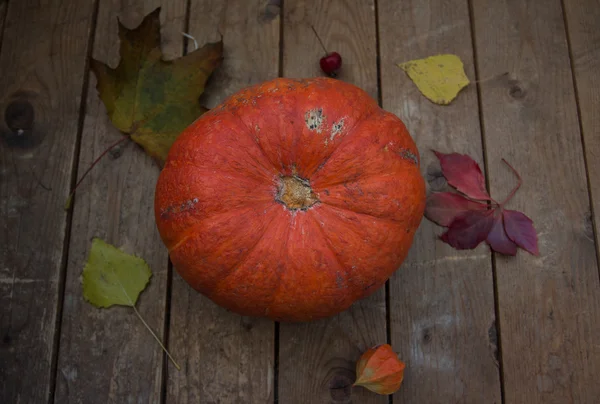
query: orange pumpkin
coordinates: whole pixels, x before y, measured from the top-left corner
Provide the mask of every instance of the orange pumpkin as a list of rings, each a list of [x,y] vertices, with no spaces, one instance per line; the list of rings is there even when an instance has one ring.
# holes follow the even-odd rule
[[[155,198],[155,217],[159,232],[176,270],[191,286],[218,304],[236,313],[282,321],[307,321],[334,315],[380,288],[405,259],[423,215],[425,202],[425,183],[420,173],[418,151],[403,122],[396,116],[383,110],[367,93],[355,86],[335,79],[319,78],[297,80],[280,78],[242,90],[202,116],[182,133],[172,147],[157,183]]]

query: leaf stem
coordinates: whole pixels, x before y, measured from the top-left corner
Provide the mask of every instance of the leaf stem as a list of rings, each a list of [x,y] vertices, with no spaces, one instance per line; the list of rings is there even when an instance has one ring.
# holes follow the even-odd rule
[[[477,199],[473,198],[466,194],[461,192],[462,191],[458,191],[460,196],[473,202],[481,204],[485,204],[489,201],[491,204],[490,208],[493,209],[501,205],[497,201],[490,196],[490,200]]]
[[[75,192],[84,179],[87,175],[98,163],[108,152],[129,138],[129,136],[123,136],[122,138],[112,144],[106,149],[97,157],[86,171],[79,180],[69,195],[67,200],[66,209],[70,208],[71,203],[70,203],[73,197]]]
[[[460,195],[469,200],[477,203],[484,204],[488,201],[486,200],[474,199],[468,195],[461,193]],[[494,199],[490,196],[490,197],[489,201],[491,202],[492,209],[493,208],[500,206],[500,203],[499,203]]]
[[[181,32],[182,35],[187,38],[192,40],[194,44],[195,48],[194,50],[197,50],[199,48],[197,40],[191,35],[187,33],[183,32]]]
[[[328,54],[328,52],[325,46],[320,37],[315,29],[313,25],[311,25],[311,27],[317,38],[319,42],[326,54]]]
[[[166,348],[162,343],[158,337],[153,331],[151,328],[142,317],[135,306],[136,305],[132,305],[133,309],[138,317],[144,325],[153,336],[164,351],[177,369],[177,370],[181,370],[180,366],[178,365],[174,359],[170,354]]]
[[[503,158],[502,160],[513,172],[516,176],[518,180],[518,184],[516,185],[508,196],[504,201],[499,204],[501,208],[502,207],[512,199],[519,188],[521,187],[522,183],[522,179],[520,175],[514,167],[510,164]]]
[[[128,299],[130,303],[130,307],[132,307],[137,316],[152,335],[175,366],[177,370],[181,370],[180,366],[176,362],[172,357],[160,340],[143,318],[136,308],[136,304],[133,300],[129,295],[117,275],[113,267],[111,266],[113,273],[124,295]]]

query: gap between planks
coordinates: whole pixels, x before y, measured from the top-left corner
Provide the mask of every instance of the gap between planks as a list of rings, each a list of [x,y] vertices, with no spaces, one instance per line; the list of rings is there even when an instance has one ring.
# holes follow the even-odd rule
[[[600,244],[598,233],[598,224],[595,219],[596,215],[594,202],[592,181],[591,177],[590,164],[588,158],[588,146],[586,145],[579,88],[577,84],[577,75],[573,51],[573,45],[569,27],[569,21],[565,4],[565,0],[560,1],[562,10],[563,20],[567,42],[568,53],[574,91],[580,137],[583,151],[583,159],[584,163],[588,190],[590,211],[590,218],[597,256],[597,262],[600,263]],[[600,280],[600,264],[598,267],[598,275]]]
[[[475,82],[477,97],[477,110],[480,128],[480,133],[486,188],[491,189],[490,183],[485,132],[485,124],[482,112],[482,102],[481,83],[478,60],[478,56],[476,36],[476,30],[474,20],[473,0],[468,0],[468,9],[473,57],[473,66],[475,77]],[[500,398],[502,404],[505,404],[505,390],[501,327],[500,320],[500,307],[496,255],[492,252],[490,255],[491,263],[493,287],[494,309],[496,333],[497,360],[499,372]]]

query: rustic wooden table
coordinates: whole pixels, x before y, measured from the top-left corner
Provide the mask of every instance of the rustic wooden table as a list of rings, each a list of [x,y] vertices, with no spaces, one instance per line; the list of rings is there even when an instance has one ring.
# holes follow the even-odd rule
[[[389,398],[343,387],[353,380],[354,362],[367,347],[388,340],[408,366],[403,386],[393,397],[393,403],[600,403],[600,292],[597,239],[600,207],[600,0],[284,0],[45,0],[0,0],[0,126],[0,403],[323,403],[330,402],[387,403]],[[336,317],[312,323],[292,325],[241,317],[227,312],[195,292],[170,268],[153,220],[153,194],[159,168],[132,143],[100,163],[82,185],[69,212],[62,208],[73,182],[119,134],[110,123],[95,89],[96,80],[89,70],[89,55],[115,65],[118,60],[117,17],[130,28],[160,5],[164,53],[171,59],[185,51],[182,30],[195,36],[200,44],[224,36],[225,60],[202,99],[210,108],[243,86],[280,76],[304,77],[321,75],[317,61],[323,53],[310,27],[314,26],[329,48],[341,53],[345,62],[340,79],[360,86],[406,122],[422,153],[422,170],[431,191],[440,187],[439,172],[431,148],[471,154],[485,170],[492,194],[506,195],[516,180],[500,159],[506,158],[520,171],[525,183],[510,205],[532,216],[539,234],[541,254],[538,258],[521,251],[515,259],[491,254],[486,244],[469,251],[456,251],[436,239],[442,229],[424,219],[406,262],[383,289]],[[95,235],[147,259],[155,275],[140,301],[139,310],[183,367],[176,370],[130,308],[96,309],[82,299],[80,275]],[[439,53],[456,53],[464,62],[468,76],[479,82],[470,86],[449,106],[436,106],[422,96],[396,63]]]

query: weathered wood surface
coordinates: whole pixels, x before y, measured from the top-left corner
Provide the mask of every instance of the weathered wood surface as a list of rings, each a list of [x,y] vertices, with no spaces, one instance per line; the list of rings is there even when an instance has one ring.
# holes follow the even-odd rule
[[[349,310],[332,318],[307,324],[281,324],[279,347],[279,403],[344,403],[349,402],[372,403],[386,403],[388,398],[369,393],[363,388],[350,389],[354,380],[355,362],[363,351],[374,345],[386,342],[386,318],[385,289],[383,288],[370,297],[353,305]],[[348,2],[339,0],[327,1],[286,0],[284,4],[283,39],[283,76],[296,78],[322,76],[318,60],[325,54],[310,25],[312,25],[329,51],[336,51],[343,55],[344,63],[338,78],[357,85],[367,91],[373,98],[378,99],[376,51],[375,9],[373,1]]]
[[[58,366],[56,379],[57,387],[54,403],[80,402],[91,403],[122,403],[126,402],[159,403],[161,398],[163,367],[163,351],[131,308],[114,306],[108,309],[99,309],[85,301],[82,296],[81,273],[87,259],[93,237],[99,237],[127,252],[144,258],[153,272],[151,282],[139,299],[137,308],[152,329],[162,338],[165,325],[165,310],[167,291],[168,257],[157,232],[153,214],[154,189],[160,168],[139,148],[130,141],[100,161],[78,188],[75,198],[68,261]],[[119,0],[100,1],[94,42],[93,57],[114,67],[119,63],[118,19],[130,30],[141,24],[143,17],[161,5],[161,1],[130,1],[125,4]],[[78,170],[79,177],[103,151],[122,136],[111,123],[96,90],[96,77],[90,72]],[[164,5],[160,11],[161,23],[162,47],[167,58],[179,57],[182,53],[186,0],[176,0]]]
[[[437,239],[445,229],[423,219],[408,258],[390,282],[390,312],[392,345],[407,364],[404,386],[394,397],[402,403],[501,403],[501,398],[494,302],[494,290],[490,250],[484,243],[474,250],[458,251]],[[432,151],[468,153],[484,168],[476,86],[467,87],[449,106],[438,106],[422,96],[414,84],[396,64],[440,53],[453,53],[462,58],[468,77],[475,78],[468,5],[465,1],[433,0],[401,3],[391,0],[380,0],[378,4],[381,63],[382,106],[404,120],[420,151],[422,173],[428,184],[428,193],[449,190],[440,170],[438,160]]]
[[[387,341],[386,327],[390,327],[391,342],[407,365],[405,381],[393,402],[460,403],[600,403],[600,351],[596,336],[600,334],[600,290],[596,244],[600,206],[598,113],[599,0],[531,1],[497,0],[430,0],[419,2],[286,0],[280,22],[280,1],[144,0],[50,0],[0,1],[0,319],[0,402],[86,402],[218,403],[388,402],[358,387],[349,394],[356,359],[368,346]],[[517,181],[500,159],[505,158],[522,173],[525,183],[509,206],[531,215],[540,236],[540,258],[521,251],[515,259],[490,254],[486,246],[467,252],[455,251],[434,238],[443,230],[424,219],[406,263],[390,281],[390,323],[386,325],[385,289],[340,315],[310,324],[280,324],[278,342],[275,323],[230,314],[195,292],[173,271],[171,291],[166,253],[154,226],[152,203],[158,167],[132,143],[100,162],[78,191],[71,215],[62,209],[77,170],[78,177],[119,134],[111,125],[95,89],[95,76],[85,69],[94,26],[93,56],[114,66],[118,60],[117,15],[130,28],[161,4],[163,50],[170,59],[183,53],[183,30],[196,37],[200,45],[224,37],[226,61],[212,79],[201,101],[211,108],[242,87],[277,76],[304,77],[322,75],[317,60],[324,54],[310,26],[314,26],[329,50],[340,51],[345,61],[340,79],[358,84],[404,120],[421,150],[422,170],[431,192],[446,186],[429,148],[470,153],[485,169],[492,193],[502,199]],[[183,370],[177,371],[129,308],[97,309],[83,301],[79,277],[94,235],[147,259],[155,275],[139,302],[139,311],[165,342]],[[425,99],[395,63],[443,52],[459,54],[470,78],[482,81],[465,89],[450,106],[436,106]],[[381,94],[378,87],[377,36],[379,33]]]
[[[181,359],[182,371],[178,372],[170,363],[168,370],[166,403],[268,403],[274,400],[274,376],[275,359],[274,336],[275,326],[272,321],[243,317],[227,311],[196,292],[175,272],[173,276],[169,344],[172,355]],[[219,40],[222,33],[224,44],[224,61],[212,78],[200,102],[208,107],[213,107],[233,93],[249,85],[277,77],[279,68],[279,7],[260,0],[238,0],[223,2],[204,0],[191,0],[189,32],[201,44]],[[188,48],[194,44],[190,40]]]
[[[47,402],[54,385],[52,376],[56,350],[56,326],[60,303],[64,269],[63,248],[68,231],[68,216],[63,207],[70,188],[78,128],[81,93],[84,81],[85,63],[94,4],[77,0],[47,1],[42,6],[36,1],[23,0],[0,4],[0,16],[7,12],[2,40],[0,60],[0,109],[2,118],[0,122],[0,403],[32,403]]]
[[[3,32],[4,34],[4,29],[6,14],[7,14],[8,4],[7,0],[0,0],[0,51],[1,51]]]
[[[598,338],[600,334],[600,289],[593,232],[589,224],[590,207],[579,125],[562,10],[560,1],[530,2],[502,0],[478,0],[473,2],[475,38],[479,76],[484,78],[507,72],[505,76],[481,83],[481,107],[491,192],[501,199],[516,185],[516,178],[500,159],[505,158],[519,171],[525,182],[507,208],[522,210],[532,218],[539,235],[540,257],[521,252],[515,258],[495,257],[505,403],[600,403],[600,385],[597,381],[600,365]]]
[[[588,235],[595,228],[596,246],[598,248],[598,229],[600,229],[600,90],[600,33],[600,0],[573,0],[564,2],[565,14],[570,42],[570,54],[574,76],[580,116],[580,122],[585,149],[588,179],[590,187],[592,201],[593,223],[586,223]]]

